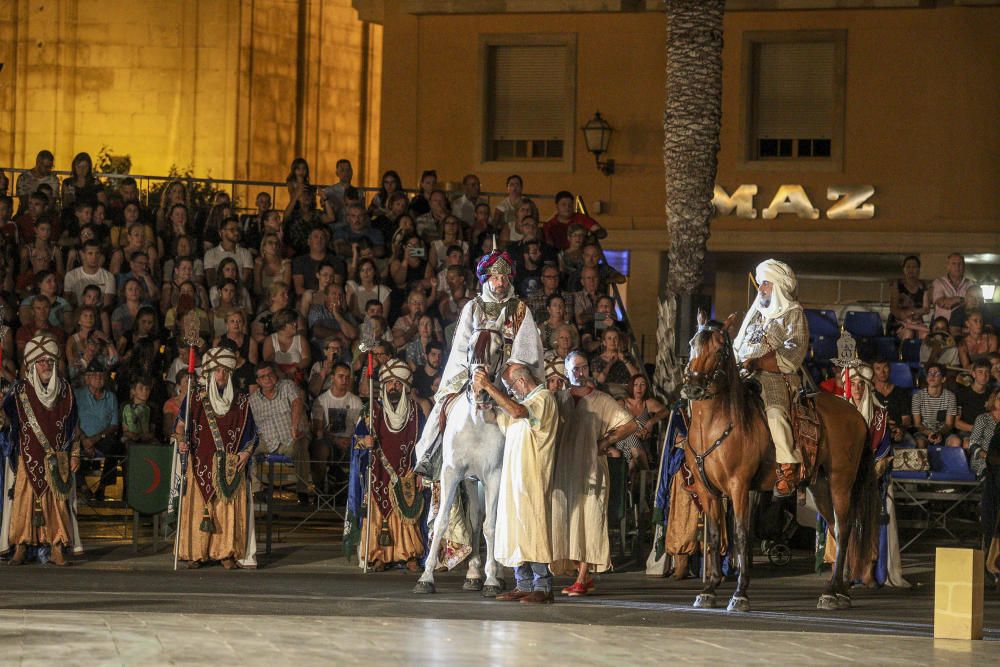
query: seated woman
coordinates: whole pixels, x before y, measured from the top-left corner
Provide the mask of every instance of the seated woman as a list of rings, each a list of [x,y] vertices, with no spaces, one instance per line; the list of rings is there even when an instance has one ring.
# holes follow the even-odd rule
[[[223,335],[227,330],[227,320],[232,313],[246,313],[247,309],[237,302],[237,291],[240,287],[236,281],[230,278],[223,278],[218,291],[219,303],[210,310],[210,319],[214,336],[218,337]]]
[[[604,330],[601,336],[601,349],[600,353],[592,357],[590,363],[593,376],[599,385],[603,385],[612,396],[620,396],[624,394],[626,386],[632,376],[639,373],[638,365],[625,346],[623,336],[620,330],[612,326]]]
[[[258,300],[264,297],[270,284],[277,280],[290,284],[292,280],[291,267],[291,260],[285,257],[280,237],[273,233],[265,233],[260,244],[260,255],[256,258],[254,268],[254,295]]]
[[[956,342],[950,331],[948,321],[944,316],[933,319],[929,332],[922,342],[919,354],[921,363],[938,363],[950,367],[957,367],[960,363],[960,353]]]
[[[538,327],[539,332],[543,345],[544,349],[551,349],[552,341],[552,337],[558,327],[568,324],[565,300],[561,294],[557,293],[552,293],[547,299],[546,306],[548,315],[548,319],[540,323]]]
[[[175,260],[168,260],[163,271],[168,271],[168,280],[163,283],[160,302],[161,312],[165,314],[171,307],[176,307],[178,298],[180,286],[186,282],[191,282],[195,289],[197,306],[204,308],[209,306],[208,294],[195,273],[196,265],[195,260],[189,256],[181,255]]]
[[[251,324],[251,335],[258,345],[263,345],[265,339],[276,331],[274,320],[278,314],[288,309],[290,304],[289,285],[281,281],[274,281],[268,289],[266,306],[261,309]],[[299,330],[304,330],[304,317],[298,315]]]
[[[619,401],[633,417],[640,428],[636,432],[610,449],[609,456],[616,456],[610,450],[615,450],[623,456],[629,465],[630,477],[634,476],[637,470],[649,468],[649,454],[656,451],[653,439],[653,426],[669,415],[669,410],[657,399],[650,394],[647,380],[640,374],[635,374],[629,379],[626,396]]]
[[[225,316],[225,330],[214,340],[214,346],[219,347],[223,342],[228,340],[234,344],[240,352],[241,356],[255,366],[258,362],[258,346],[247,331],[247,321],[246,314],[241,310],[234,310]]]
[[[284,376],[300,385],[304,382],[306,373],[311,364],[311,356],[310,347],[306,337],[298,332],[298,325],[296,313],[285,310],[275,314],[272,323],[274,333],[269,336],[265,337],[262,352],[262,357],[265,362],[272,362],[276,364]]]
[[[60,282],[65,274],[62,255],[59,250],[51,240],[52,230],[52,224],[50,220],[44,217],[35,223],[35,238],[33,242],[20,248],[20,264],[21,270],[18,274],[15,283],[19,292],[25,291],[34,281],[36,276],[44,272],[54,274]]]
[[[236,282],[236,290],[234,304],[242,308],[248,312],[252,311],[253,302],[246,286],[242,284],[242,278],[238,263],[231,257],[226,257],[219,264],[217,273],[216,284],[212,286],[209,292],[209,305],[214,308],[219,306],[220,300],[219,290],[223,282],[228,279]]]
[[[576,327],[571,324],[564,324],[555,328],[550,338],[548,351],[546,354],[546,359],[550,359],[564,360],[569,352],[579,347],[579,336]]]
[[[998,351],[998,339],[997,334],[986,330],[982,312],[978,310],[967,311],[965,321],[966,333],[959,344],[958,349],[961,366],[970,371],[975,361],[986,361],[990,354]]]
[[[31,324],[33,319],[31,303],[36,295],[44,295],[50,302],[49,323],[66,331],[70,330],[73,325],[72,321],[73,309],[66,299],[57,295],[59,285],[55,274],[47,270],[42,270],[34,275],[34,290],[20,302],[19,313],[22,326]]]
[[[903,278],[889,282],[890,312],[886,328],[888,333],[902,340],[925,337],[928,331],[923,319],[930,311],[930,285],[919,277],[921,264],[919,258],[911,255],[905,258],[902,265]]]

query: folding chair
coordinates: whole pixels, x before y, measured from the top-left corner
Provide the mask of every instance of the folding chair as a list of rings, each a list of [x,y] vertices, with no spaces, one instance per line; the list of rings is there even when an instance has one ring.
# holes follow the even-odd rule
[[[902,362],[892,362],[888,365],[890,366],[889,381],[898,387],[905,389],[913,389],[915,385],[912,371],[911,370],[909,364]]]
[[[808,323],[810,336],[815,337],[831,337],[835,339],[839,336],[840,330],[838,319],[836,314],[833,310],[813,309],[805,309],[804,312]]]
[[[844,328],[850,333],[857,338],[873,338],[883,336],[883,330],[881,318],[879,313],[868,311],[848,311],[844,316]]]

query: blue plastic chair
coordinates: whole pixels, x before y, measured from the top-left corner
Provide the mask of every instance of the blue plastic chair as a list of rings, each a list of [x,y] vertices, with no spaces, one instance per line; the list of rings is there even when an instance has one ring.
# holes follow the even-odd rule
[[[837,357],[837,337],[821,337],[813,338],[812,344],[813,358],[819,360],[829,360]]]
[[[933,481],[972,481],[976,479],[975,475],[970,469],[964,448],[958,447],[937,446],[928,446],[928,458],[931,469],[929,479]]]
[[[876,359],[882,359],[890,362],[895,361],[899,358],[899,353],[897,349],[897,339],[894,337],[881,336],[872,339],[873,355]]]
[[[908,364],[903,362],[892,362],[889,364],[890,368],[889,379],[890,383],[904,389],[913,389],[915,385],[912,372]]]
[[[900,347],[900,357],[902,361],[909,363],[920,363],[920,356],[921,341],[918,339],[908,339],[901,342]]]
[[[848,311],[844,317],[844,328],[854,336],[860,338],[871,338],[883,336],[883,330],[881,317],[877,312],[863,311]]]
[[[837,316],[835,312],[831,310],[811,309],[805,309],[804,311],[808,323],[810,336],[814,338],[823,337],[830,337],[835,338],[839,337],[840,330]]]

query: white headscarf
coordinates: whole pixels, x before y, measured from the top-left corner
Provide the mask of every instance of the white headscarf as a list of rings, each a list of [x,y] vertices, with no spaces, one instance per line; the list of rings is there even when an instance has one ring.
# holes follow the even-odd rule
[[[858,397],[852,395],[850,399],[862,415],[866,423],[870,425],[876,410],[883,407],[874,394],[873,385],[874,370],[869,364],[860,363],[853,367],[847,366],[841,371],[846,397],[850,386],[850,380],[856,377],[861,379],[863,387],[863,395],[858,403]]]
[[[382,364],[379,373],[379,378],[382,404],[386,422],[390,431],[395,432],[402,430],[408,421],[410,409],[411,409],[409,395],[412,379],[412,372],[406,364],[398,359],[393,358]],[[399,401],[394,408],[388,397],[387,383],[394,380],[401,382],[403,387]]]
[[[236,367],[236,354],[231,350],[221,347],[216,347],[208,350],[203,358],[202,369],[206,377],[207,391],[210,403],[215,414],[221,416],[227,414],[231,406],[234,394],[231,378],[231,373]],[[224,388],[220,390],[213,376],[214,371],[219,368],[225,368],[229,373]]]
[[[755,272],[755,281],[759,285],[766,281],[772,285],[770,300],[766,308],[760,304],[760,294],[752,303],[734,340],[734,348],[739,350],[742,344],[748,326],[758,312],[763,316],[764,324],[771,320],[777,319],[798,305],[797,298],[797,280],[793,270],[786,264],[778,260],[768,259],[758,265]]]
[[[60,387],[56,363],[59,357],[59,345],[55,338],[50,334],[43,332],[37,334],[25,345],[24,363],[29,367],[28,380],[34,389],[37,397],[45,408],[50,409],[57,399]],[[38,374],[36,363],[43,359],[50,359],[53,365],[52,373],[47,383],[43,383]]]

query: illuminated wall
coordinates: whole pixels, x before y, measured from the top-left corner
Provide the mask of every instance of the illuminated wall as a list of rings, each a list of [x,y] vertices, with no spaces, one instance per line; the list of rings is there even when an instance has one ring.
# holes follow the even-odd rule
[[[131,154],[133,173],[162,174],[173,164],[193,167],[196,175],[226,178],[284,179],[291,159],[300,153],[309,158],[318,177],[333,178],[333,161],[342,156],[363,164],[376,154],[377,138],[361,115],[378,122],[378,94],[372,95],[372,78],[380,72],[380,27],[362,23],[348,0],[162,0],[89,2],[84,0],[0,1],[0,157],[0,165],[30,166],[38,149],[47,148],[55,152],[57,168],[66,169],[76,151],[95,153],[105,144],[116,154]]]

